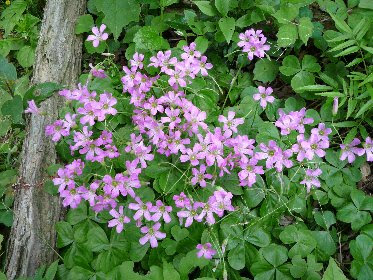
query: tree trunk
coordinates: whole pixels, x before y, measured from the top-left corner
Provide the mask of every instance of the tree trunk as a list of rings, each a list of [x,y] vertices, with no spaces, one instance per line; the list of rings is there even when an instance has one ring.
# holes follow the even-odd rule
[[[27,132],[23,146],[18,182],[15,192],[14,213],[14,219],[8,244],[6,264],[6,272],[8,279],[12,280],[21,276],[32,276],[41,264],[48,264],[56,258],[55,250],[56,236],[55,226],[62,214],[59,197],[50,195],[44,191],[43,187],[46,176],[46,168],[57,161],[55,147],[50,138],[45,136],[45,126],[54,122],[58,117],[58,111],[63,102],[58,93],[50,98],[44,101],[40,107],[47,115],[32,115],[27,126]],[[75,34],[76,19],[85,12],[86,0],[47,0],[36,53],[32,83],[54,82],[67,86],[74,86],[77,81],[81,68],[82,38],[78,38]]]

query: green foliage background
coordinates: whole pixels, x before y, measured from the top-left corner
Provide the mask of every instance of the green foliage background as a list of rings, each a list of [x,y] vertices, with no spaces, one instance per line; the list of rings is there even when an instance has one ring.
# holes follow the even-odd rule
[[[261,142],[271,140],[286,143],[294,142],[296,135],[280,136],[273,122],[280,107],[289,112],[306,106],[308,116],[314,118],[316,123],[325,122],[333,128],[331,148],[327,150],[326,161],[322,163],[322,187],[308,194],[299,184],[303,174],[298,167],[290,169],[287,174],[268,173],[251,188],[238,187],[237,173],[223,179],[217,183],[234,194],[239,209],[211,227],[195,224],[189,229],[179,227],[176,217],[165,229],[168,237],[155,250],[138,244],[139,234],[135,227],[129,227],[119,235],[105,226],[110,217],[106,212],[96,215],[83,203],[76,210],[69,210],[66,219],[57,224],[59,259],[48,268],[42,267],[34,279],[267,279],[373,279],[373,228],[371,216],[373,209],[372,186],[363,188],[361,168],[366,165],[364,158],[360,158],[351,165],[339,160],[339,143],[349,143],[354,137],[365,138],[372,134],[373,80],[373,0],[331,0],[221,0],[199,1],[157,0],[89,0],[87,14],[79,18],[75,32],[86,37],[93,26],[105,23],[113,37],[95,49],[90,42],[85,42],[84,69],[88,68],[88,62],[102,62],[101,52],[116,54],[103,62],[111,78],[94,81],[90,90],[121,92],[119,64],[123,65],[136,51],[144,53],[146,61],[157,51],[171,48],[174,54],[180,53],[181,46],[194,41],[214,65],[209,80],[195,79],[188,89],[188,97],[202,110],[206,111],[211,125],[216,124],[216,116],[231,109],[241,116],[248,116],[240,131]],[[33,99],[41,103],[62,86],[50,83],[28,87],[38,33],[39,15],[32,15],[28,1],[16,0],[1,13],[0,22],[3,37],[0,41],[0,139],[5,140],[0,142],[0,223],[11,226],[12,185],[16,177],[17,158],[25,123],[24,109],[28,100]],[[152,187],[142,187],[140,197],[153,201],[156,193],[167,193],[172,188],[182,189],[187,183],[180,179],[182,172],[159,155],[145,171],[144,180],[152,182]],[[262,29],[272,47],[267,58],[249,61],[237,48],[238,34],[249,28]],[[123,149],[132,129],[130,116],[133,112],[125,95],[119,106],[128,116],[113,117],[107,124],[115,131],[115,138],[121,139],[118,148]],[[273,87],[278,100],[264,111],[257,107],[252,98],[257,86],[262,84]],[[197,258],[195,247],[199,241],[212,243],[218,252],[215,262]],[[70,160],[63,143],[56,146],[63,160]],[[336,115],[332,114],[332,102],[335,97],[339,98],[339,109]],[[100,165],[93,164],[88,168],[99,174],[104,172]],[[53,184],[49,181],[45,185],[46,191],[56,194]],[[48,171],[52,176],[59,166],[51,166]],[[87,79],[88,73],[82,73],[81,82]],[[200,195],[208,196],[208,190]]]

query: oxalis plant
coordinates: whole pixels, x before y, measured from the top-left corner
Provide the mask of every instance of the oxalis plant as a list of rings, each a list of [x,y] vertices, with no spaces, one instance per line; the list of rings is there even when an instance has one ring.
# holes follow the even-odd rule
[[[124,68],[119,82],[116,78],[119,71],[108,52],[104,61],[94,65],[85,80],[74,89],[64,89],[58,93],[66,99],[63,118],[46,127],[45,134],[53,139],[69,164],[52,166],[49,170],[51,174],[57,171],[53,183],[65,207],[77,208],[76,212],[58,225],[58,247],[72,246],[64,256],[65,269],[72,269],[76,275],[94,275],[88,262],[93,260],[92,251],[100,254],[93,264],[93,269],[109,275],[130,275],[136,279],[161,279],[152,277],[161,271],[165,279],[222,279],[240,279],[240,271],[246,267],[256,279],[321,279],[322,263],[337,251],[332,239],[338,234],[328,230],[336,221],[333,213],[322,209],[328,191],[336,207],[344,205],[337,213],[338,219],[351,224],[352,229],[358,230],[370,222],[371,201],[356,189],[347,194],[338,187],[329,190],[322,185],[329,180],[359,181],[358,169],[365,160],[373,162],[373,143],[371,138],[343,141],[333,125],[316,118],[303,107],[279,107],[272,87],[259,86],[245,97],[237,107],[219,109],[221,113],[209,115],[197,106],[193,88],[212,90],[212,86],[219,88],[218,82],[208,73],[213,66],[207,57],[197,50],[195,41],[176,50],[160,51],[150,58],[136,52]],[[261,30],[250,29],[239,35],[241,52],[250,60],[264,58],[270,46]],[[351,243],[356,271],[367,263],[369,256],[358,249],[370,235],[366,233]],[[317,223],[323,230],[310,231],[300,216],[292,213],[308,215],[305,207],[313,208],[311,198],[319,202],[318,209],[313,212]],[[106,26],[93,27],[87,39],[96,48],[107,39]],[[142,261],[150,246],[153,250],[146,259],[153,264],[145,277],[133,272],[133,261]],[[336,273],[345,277],[331,258],[325,275]],[[25,113],[45,114],[32,99]],[[122,91],[108,92],[105,87],[111,79]],[[108,239],[107,228],[85,221],[88,216],[90,220],[115,228]],[[338,102],[334,98],[333,114],[337,114]],[[92,252],[82,253],[81,247],[88,247]],[[286,228],[279,232],[278,221]],[[284,209],[288,212],[288,216],[279,216]],[[271,114],[276,117],[272,120],[264,121]],[[142,262],[143,269],[147,269],[150,265]],[[260,208],[254,208],[267,198]],[[344,204],[351,195],[352,202]],[[193,270],[199,266],[199,274]],[[273,236],[268,232],[274,230]]]

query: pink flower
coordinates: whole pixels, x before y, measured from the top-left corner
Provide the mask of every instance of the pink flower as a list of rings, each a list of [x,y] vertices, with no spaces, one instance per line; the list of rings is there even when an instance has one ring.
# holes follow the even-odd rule
[[[135,219],[133,220],[138,220],[142,218],[143,216],[146,220],[151,221],[152,219],[152,217],[150,213],[150,209],[152,209],[152,203],[150,202],[143,203],[140,198],[136,197],[135,199],[137,203],[130,203],[128,207],[128,208],[132,210],[136,210],[136,212],[133,217]]]
[[[304,180],[301,181],[300,184],[305,184],[307,187],[307,192],[309,192],[312,186],[314,186],[318,188],[320,187],[320,181],[316,178],[322,174],[322,173],[321,169],[318,168],[314,170],[311,169],[307,169],[306,171],[306,175],[304,179]]]
[[[91,68],[90,73],[95,77],[100,78],[102,79],[107,77],[103,69],[98,69],[91,64],[93,63],[90,63],[89,66]]]
[[[23,112],[28,113],[37,114],[37,115],[41,114],[41,111],[40,110],[35,103],[35,101],[33,100],[27,101],[28,103],[28,108]]]
[[[225,116],[221,115],[219,116],[218,121],[224,124],[223,129],[223,130],[228,132],[227,136],[231,136],[233,132],[237,133],[237,126],[243,124],[244,122],[244,120],[242,118],[234,119],[235,113],[234,111],[229,111],[228,113],[228,117],[226,118]]]
[[[153,213],[152,220],[155,222],[159,221],[162,217],[166,224],[171,222],[171,218],[169,214],[172,210],[172,208],[173,207],[164,205],[162,201],[158,200],[156,201],[156,205],[151,208],[151,212],[155,213],[154,215]]]
[[[105,28],[106,30],[106,25],[104,24],[102,24],[99,29],[95,25],[92,29],[92,33],[95,35],[89,35],[87,39],[87,41],[93,41],[93,47],[97,48],[100,42],[100,41],[104,41],[108,39],[108,33],[104,33]]]
[[[340,159],[340,160],[344,161],[347,157],[349,163],[351,163],[355,161],[355,154],[359,156],[362,156],[365,152],[366,151],[362,148],[360,148],[354,147],[360,144],[361,142],[358,138],[354,138],[351,143],[347,144],[341,144],[340,147],[342,149],[342,153]]]
[[[64,207],[70,206],[72,208],[77,208],[81,201],[81,196],[77,190],[74,185],[69,185],[67,189],[60,192],[60,196],[65,199],[63,199],[62,203]]]
[[[240,179],[240,185],[243,186],[247,186],[251,187],[256,181],[256,174],[264,174],[263,167],[261,166],[257,166],[258,159],[252,158],[247,162],[241,162],[239,166],[243,169],[238,173],[238,175]]]
[[[136,68],[143,69],[143,65],[144,55],[142,54],[140,54],[136,52],[133,56],[133,59],[131,60],[130,61],[131,66]]]
[[[157,223],[150,227],[145,226],[141,228],[141,232],[146,235],[144,236],[139,239],[139,243],[142,245],[147,244],[145,243],[150,242],[150,246],[153,248],[157,247],[158,246],[158,242],[157,239],[164,239],[166,236],[166,234],[162,232],[159,231],[161,224],[159,223]]]
[[[185,207],[190,206],[190,201],[184,193],[185,192],[181,192],[180,195],[174,195],[173,198],[174,202],[175,200],[176,207],[180,208],[184,208]]]
[[[212,258],[216,253],[216,252],[212,247],[211,243],[210,243],[203,244],[199,244],[195,247],[199,250],[197,253],[197,257],[200,258],[203,256],[204,258],[208,259],[212,259]]]
[[[192,168],[192,172],[194,176],[191,180],[192,184],[195,185],[198,183],[199,183],[201,187],[206,187],[206,183],[205,179],[212,179],[213,176],[210,174],[205,174],[206,170],[206,167],[203,163],[200,167],[200,170],[196,169],[197,168]]]
[[[332,131],[331,129],[326,127],[324,123],[319,123],[318,128],[313,128],[311,131],[312,134],[314,134],[318,135],[321,140],[329,141],[329,137],[328,136]]]
[[[110,210],[109,213],[115,219],[110,220],[108,223],[108,227],[115,227],[116,225],[116,229],[117,233],[118,233],[122,232],[125,223],[129,223],[130,222],[130,218],[126,217],[128,216],[123,215],[123,206],[119,206],[119,212],[118,212],[114,209]]]
[[[269,103],[273,103],[275,99],[271,94],[272,94],[273,90],[271,87],[266,88],[262,86],[260,86],[258,87],[259,93],[254,94],[253,97],[254,100],[259,101],[260,99],[260,104],[263,109],[266,108],[267,104],[267,102]]]
[[[199,202],[195,202],[193,205],[193,206],[186,205],[186,210],[184,210],[177,212],[177,215],[180,219],[181,225],[182,223],[182,218],[186,218],[185,225],[185,227],[190,227],[193,222],[193,220],[195,220],[199,222],[201,222],[201,219],[198,218],[199,214],[198,215],[198,210],[199,208],[203,208],[203,203]]]
[[[367,137],[365,143],[363,145],[365,149],[365,152],[367,157],[367,161],[373,161],[373,140],[369,137]]]

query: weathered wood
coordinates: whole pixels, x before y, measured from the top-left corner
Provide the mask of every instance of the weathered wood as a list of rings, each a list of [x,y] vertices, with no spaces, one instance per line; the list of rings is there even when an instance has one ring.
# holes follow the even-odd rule
[[[8,244],[6,264],[6,272],[8,279],[12,280],[20,276],[32,276],[41,264],[48,264],[56,258],[55,248],[56,238],[55,224],[60,218],[62,212],[59,198],[51,196],[43,190],[43,184],[46,177],[45,167],[56,162],[56,153],[54,145],[50,138],[45,136],[45,126],[54,122],[58,117],[58,111],[64,101],[56,94],[41,104],[41,110],[48,113],[44,115],[32,115],[28,123],[26,135],[21,156],[21,163],[17,187],[15,191],[14,214],[14,222],[12,227]],[[32,83],[53,82],[72,87],[76,82],[81,69],[82,39],[76,36],[74,31],[77,19],[85,10],[86,0],[47,0],[36,53]]]

